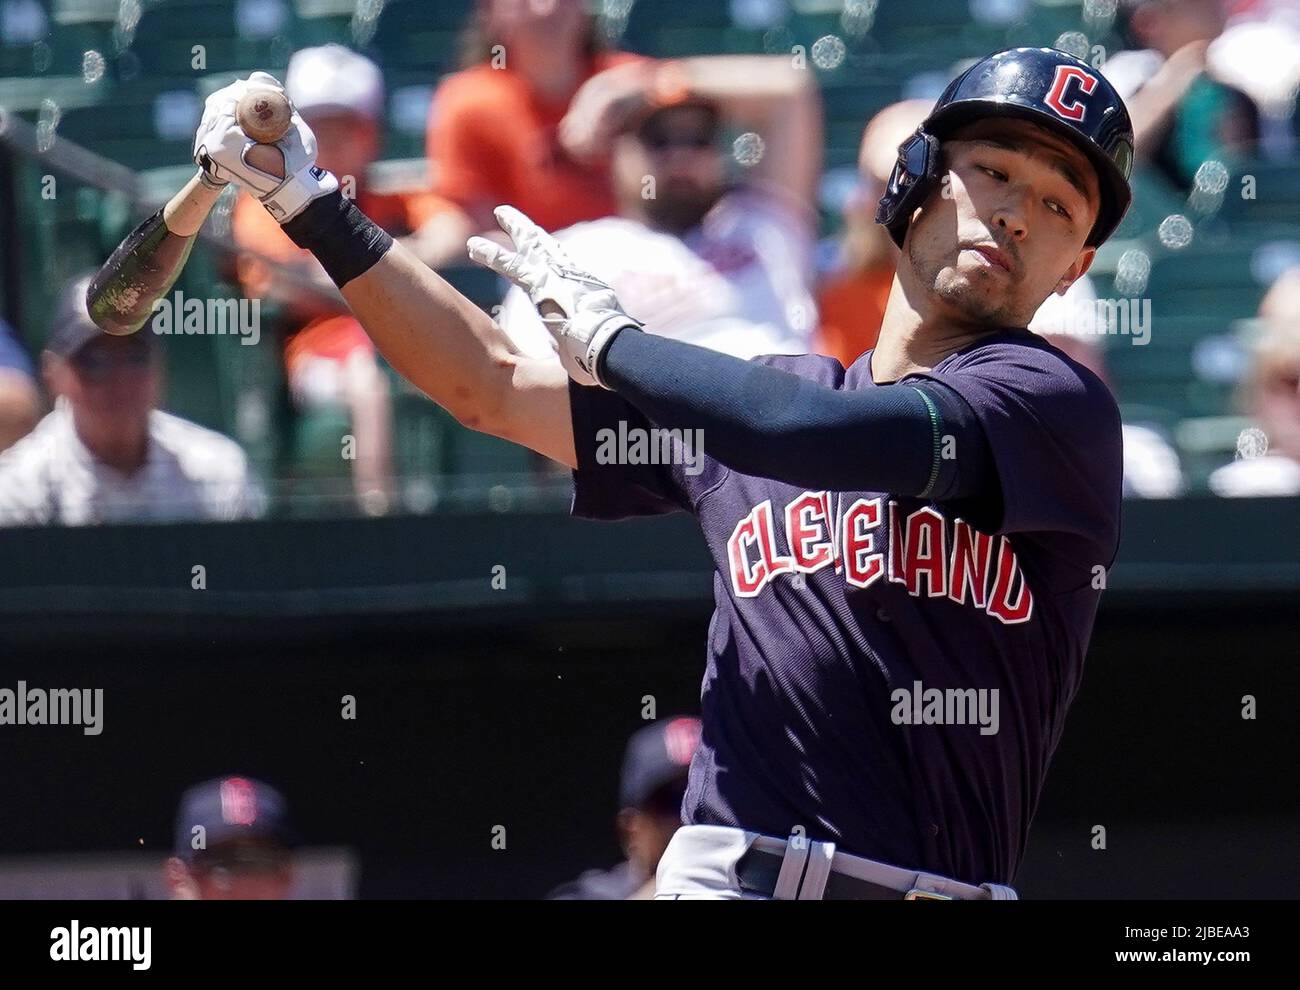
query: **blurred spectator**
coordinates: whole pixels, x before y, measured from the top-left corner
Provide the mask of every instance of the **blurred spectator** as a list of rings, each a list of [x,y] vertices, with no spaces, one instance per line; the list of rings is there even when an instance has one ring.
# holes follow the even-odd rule
[[[619,795],[620,809],[614,821],[626,860],[607,871],[590,870],[551,891],[547,899],[588,900],[652,899],[654,892],[655,873],[661,856],[681,822],[681,808],[691,759],[698,745],[701,729],[700,720],[688,716],[655,722],[638,730],[629,740],[622,769]]]
[[[420,257],[434,268],[450,262],[467,262],[465,242],[469,235],[482,231],[498,232],[491,210],[502,204],[511,204],[551,231],[615,213],[615,197],[605,160],[577,161],[560,142],[557,129],[575,93],[587,80],[609,68],[641,60],[639,56],[604,50],[597,18],[586,10],[582,0],[549,0],[544,4],[513,0],[478,0],[462,40],[462,70],[442,80],[431,105],[426,141],[435,192],[456,205],[457,211],[441,215],[421,233]]]
[[[162,393],[162,366],[155,335],[147,329],[129,336],[115,337],[102,333],[85,310],[88,275],[74,280],[64,288],[42,359],[42,372],[56,405],[27,436],[0,455],[0,525],[55,523],[74,524],[195,519],[235,519],[257,513],[261,505],[260,493],[250,476],[244,453],[235,441],[155,408]]]
[[[286,375],[295,407],[303,413],[339,407],[347,411],[355,446],[352,474],[355,493],[363,509],[375,515],[385,512],[392,497],[390,384],[378,361],[374,346],[314,257],[291,242],[274,219],[249,195],[241,193],[236,201],[232,228],[237,245],[248,250],[237,259],[237,276],[247,297],[272,297],[284,303],[289,329],[284,355]],[[365,213],[392,235],[407,238],[441,208],[438,198],[424,192],[380,194],[371,189],[366,178],[380,151],[385,86],[379,69],[372,61],[337,44],[300,50],[291,58],[286,77],[286,90],[318,140],[318,164],[333,172]]]
[[[294,881],[293,852],[296,842],[283,796],[273,788],[255,779],[229,776],[206,781],[188,789],[182,797],[176,821],[174,855],[165,862],[164,873],[173,900],[287,900]]]
[[[1109,386],[1104,347],[1098,330],[1094,329],[1096,294],[1089,277],[1083,276],[1074,282],[1064,295],[1050,295],[1030,322],[1028,329],[1042,335],[1071,358],[1088,368]],[[1123,493],[1125,498],[1174,498],[1184,493],[1185,484],[1178,453],[1158,426],[1142,423],[1124,422],[1122,426],[1123,458]]]
[[[1243,403],[1247,412],[1257,425],[1243,433],[1238,442],[1238,459],[1214,471],[1208,480],[1212,492],[1227,497],[1300,496],[1300,268],[1293,268],[1276,281],[1260,306],[1263,331],[1255,345],[1251,364],[1243,384]]]
[[[1297,135],[1291,129],[1297,91],[1300,87],[1300,4],[1293,0],[1231,0],[1227,28],[1210,46],[1207,57],[1211,72],[1217,79],[1246,93],[1261,110],[1261,149],[1276,158],[1285,159],[1294,153]]]
[[[1134,124],[1136,156],[1157,168],[1176,188],[1191,190],[1197,170],[1207,160],[1223,161],[1255,153],[1259,135],[1258,111],[1248,95],[1215,79],[1207,64],[1207,49],[1226,27],[1222,0],[1122,0],[1124,34],[1135,49],[1115,54],[1104,62],[1103,73],[1126,100]]]
[[[763,353],[807,353],[815,321],[815,304],[809,291],[815,217],[813,194],[821,163],[821,116],[811,73],[792,68],[789,59],[777,56],[724,56],[618,67],[590,81],[577,96],[560,130],[573,153],[586,157],[608,147],[620,215],[575,225],[555,233],[575,263],[609,282],[630,314],[645,322],[650,331],[746,358]],[[553,356],[551,340],[529,299],[516,287],[507,296],[499,322],[523,352],[540,357]],[[723,125],[748,133],[737,154],[748,166],[741,182],[728,180],[728,158],[718,145]]]
[[[40,418],[41,406],[39,393],[34,380],[31,361],[5,322],[0,319],[0,451],[4,450],[31,431]]]
[[[861,354],[875,346],[896,267],[899,252],[887,229],[875,222],[876,208],[903,141],[920,125],[932,107],[934,101],[916,99],[893,104],[874,115],[864,131],[859,150],[859,186],[844,208],[843,251],[839,268],[823,280],[818,293],[819,324],[815,352],[836,358],[847,369]]]

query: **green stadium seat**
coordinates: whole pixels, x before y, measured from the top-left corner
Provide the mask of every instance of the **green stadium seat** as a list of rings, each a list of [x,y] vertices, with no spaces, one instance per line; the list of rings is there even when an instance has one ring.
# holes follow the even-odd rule
[[[96,106],[69,109],[64,112],[58,131],[60,135],[112,160],[136,169],[145,169],[188,162],[191,156],[193,132],[202,113],[202,103],[193,89],[192,79],[172,80],[160,79],[120,86],[111,101],[115,111],[109,115]]]
[[[1234,414],[1190,416],[1179,423],[1173,434],[1188,486],[1197,489],[1204,489],[1210,474],[1217,468],[1235,459],[1237,442],[1240,432],[1254,424],[1250,418]]]
[[[500,303],[505,293],[505,287],[502,280],[492,272],[480,266],[463,265],[439,270],[438,274],[464,296],[486,311],[490,311],[492,306]]]
[[[394,470],[401,477],[436,477],[445,474],[448,468],[447,435],[456,425],[453,419],[425,396],[410,392],[406,384],[395,380],[394,392]]]
[[[525,448],[513,443],[456,425],[449,433],[450,474],[461,476],[477,476],[487,485],[514,479],[529,472],[534,459],[533,455]]]
[[[438,76],[423,68],[386,70],[384,74],[387,93],[386,133],[384,154],[390,158],[423,158],[425,154],[425,139],[428,116],[433,94],[438,82]]]
[[[825,120],[823,124],[825,142],[829,148],[851,150],[847,160],[841,161],[842,155],[837,154],[835,164],[851,164],[856,162],[859,145],[868,117],[860,120]],[[831,167],[829,159],[824,165]]]
[[[685,55],[724,51],[723,35],[732,25],[728,4],[722,0],[697,0],[691,3],[679,3],[674,0],[639,0],[632,6],[618,47],[651,55]]]
[[[635,46],[634,50],[657,57],[677,58],[717,54],[726,50],[724,32],[710,28],[678,27],[661,27],[649,34],[643,42]]]
[[[1183,419],[1178,412],[1166,408],[1134,402],[1118,401],[1122,422],[1129,424],[1139,424],[1152,425],[1167,433],[1171,433]]]
[[[1174,188],[1157,173],[1150,169],[1138,167],[1131,177],[1133,200],[1129,211],[1116,232],[1116,238],[1133,238],[1154,232],[1161,222],[1170,215],[1188,213],[1186,196]]]
[[[755,30],[737,27],[726,27],[716,37],[720,38],[721,47],[717,54],[763,54],[766,50],[764,39],[765,32],[761,30]]]
[[[1218,216],[1231,226],[1260,225],[1291,225],[1300,228],[1300,161],[1284,162],[1253,162],[1234,167]],[[1254,178],[1253,199],[1242,198],[1247,188],[1242,179],[1248,176]]]
[[[343,437],[351,432],[350,414],[341,406],[328,406],[299,412],[294,417],[294,430],[292,438],[290,470],[295,478],[303,479],[346,478],[351,476],[352,462],[341,457]]]
[[[356,45],[352,29],[352,19],[350,15],[342,16],[315,16],[299,20],[296,38],[296,49],[335,43],[350,47]]]
[[[121,0],[54,0],[52,7],[54,18],[60,25],[84,23],[112,24],[118,18],[121,7]]]
[[[248,0],[233,4],[223,0],[165,0],[161,3],[146,5],[133,35],[130,48],[139,59],[142,70],[147,74],[181,75],[186,73],[235,71],[255,67],[275,72],[284,68],[293,49],[292,39],[295,32],[295,14],[288,0]],[[204,47],[205,66],[195,69],[193,47],[200,44]]]
[[[358,0],[294,0],[295,9],[300,20],[328,17],[351,17],[358,6]]]
[[[49,100],[62,109],[88,106],[103,103],[112,90],[111,81],[104,80],[88,85],[80,75],[62,75],[58,76],[19,76],[0,79],[0,107],[28,116],[40,110],[45,101]]]
[[[105,61],[105,71],[111,71],[108,64],[113,58],[115,51],[113,47],[112,25],[101,22],[88,21],[69,24],[56,25],[52,41],[54,56],[50,71],[57,72],[82,73],[87,65],[85,58],[86,52],[97,52]]]
[[[459,33],[471,7],[462,0],[441,0],[437,3],[430,3],[425,0],[392,0],[384,5],[377,22],[373,39],[367,47],[367,53],[376,59],[385,69],[426,69],[432,74],[452,70],[456,65]]]
[[[856,123],[859,130],[859,137],[868,120],[883,108],[901,99],[900,87],[892,82],[861,82],[851,81],[842,72],[820,78],[824,117],[829,121]]]

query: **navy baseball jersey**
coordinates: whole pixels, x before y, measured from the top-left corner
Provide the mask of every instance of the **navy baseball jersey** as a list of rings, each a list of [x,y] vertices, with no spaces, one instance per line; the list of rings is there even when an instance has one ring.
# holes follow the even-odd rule
[[[715,612],[710,625],[701,702],[703,736],[691,765],[683,822],[734,826],[775,836],[799,834],[896,865],[938,872],[972,883],[1013,882],[1048,766],[1077,688],[1100,593],[1118,544],[1122,457],[1119,415],[1113,397],[1097,377],[1027,330],[997,331],[903,382],[931,379],[950,387],[970,406],[987,439],[1001,489],[959,502],[934,502],[877,491],[810,490],[733,471],[707,456],[676,456],[676,464],[609,463],[608,440],[653,426],[624,400],[602,389],[570,385],[579,469],[574,472],[574,514],[601,520],[685,510],[697,517],[714,563]],[[868,351],[846,371],[835,359],[809,355],[754,359],[835,389],[873,389]],[[977,698],[986,719],[961,718],[951,702]]]

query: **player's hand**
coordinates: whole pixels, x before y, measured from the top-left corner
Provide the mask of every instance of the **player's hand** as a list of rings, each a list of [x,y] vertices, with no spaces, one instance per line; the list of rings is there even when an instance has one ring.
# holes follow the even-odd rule
[[[596,376],[599,356],[617,331],[625,327],[642,325],[623,312],[612,288],[594,276],[575,267],[555,239],[513,206],[497,206],[494,215],[515,246],[513,251],[479,235],[467,241],[470,258],[519,285],[537,307],[554,340],[561,362],[572,379],[580,384],[607,387]]]
[[[278,80],[265,72],[255,72],[246,80],[239,80],[213,93],[207,98],[202,119],[195,137],[193,157],[208,184],[216,186],[234,182],[258,198],[275,219],[283,223],[297,215],[314,199],[337,189],[339,184],[332,174],[315,166],[317,149],[315,135],[294,108],[288,132],[273,144],[284,157],[284,176],[277,176],[254,167],[247,162],[247,153],[255,144],[240,128],[236,120],[236,105],[250,87],[283,89]]]

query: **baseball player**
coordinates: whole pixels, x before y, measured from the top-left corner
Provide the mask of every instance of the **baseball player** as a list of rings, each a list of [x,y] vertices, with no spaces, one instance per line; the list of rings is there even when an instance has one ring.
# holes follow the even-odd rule
[[[175,824],[175,852],[164,865],[165,877],[173,900],[284,900],[290,897],[294,879],[294,863],[298,837],[291,824],[286,801],[279,791],[259,780],[235,775],[206,780],[189,788],[182,797]]]
[[[816,355],[741,359],[649,333],[621,308],[612,289],[571,265],[553,238],[509,206],[495,212],[515,249],[471,238],[470,256],[522,286],[546,319],[562,364],[520,355],[489,318],[401,248],[338,193],[336,178],[313,165],[311,135],[293,132],[280,142],[289,179],[274,179],[242,163],[248,143],[233,121],[241,83],[210,96],[194,155],[211,182],[236,181],[261,198],[296,243],[313,251],[391,364],[467,426],[521,443],[574,468],[574,513],[602,520],[680,510],[696,515],[715,564],[715,602],[701,702],[702,738],[691,765],[682,824],[657,867],[657,898],[1009,898],[1045,773],[1078,684],[1105,573],[1117,550],[1121,483],[1120,421],[1113,398],[1094,375],[1024,328],[1041,303],[1079,278],[1127,211],[1133,133],[1124,103],[1096,69],[1060,51],[1016,48],[982,59],[951,83],[921,127],[904,142],[877,214],[902,250],[877,346],[848,367]],[[688,432],[703,439],[703,458],[647,458],[634,442],[610,452],[610,437],[669,437],[669,453],[682,452]]]

